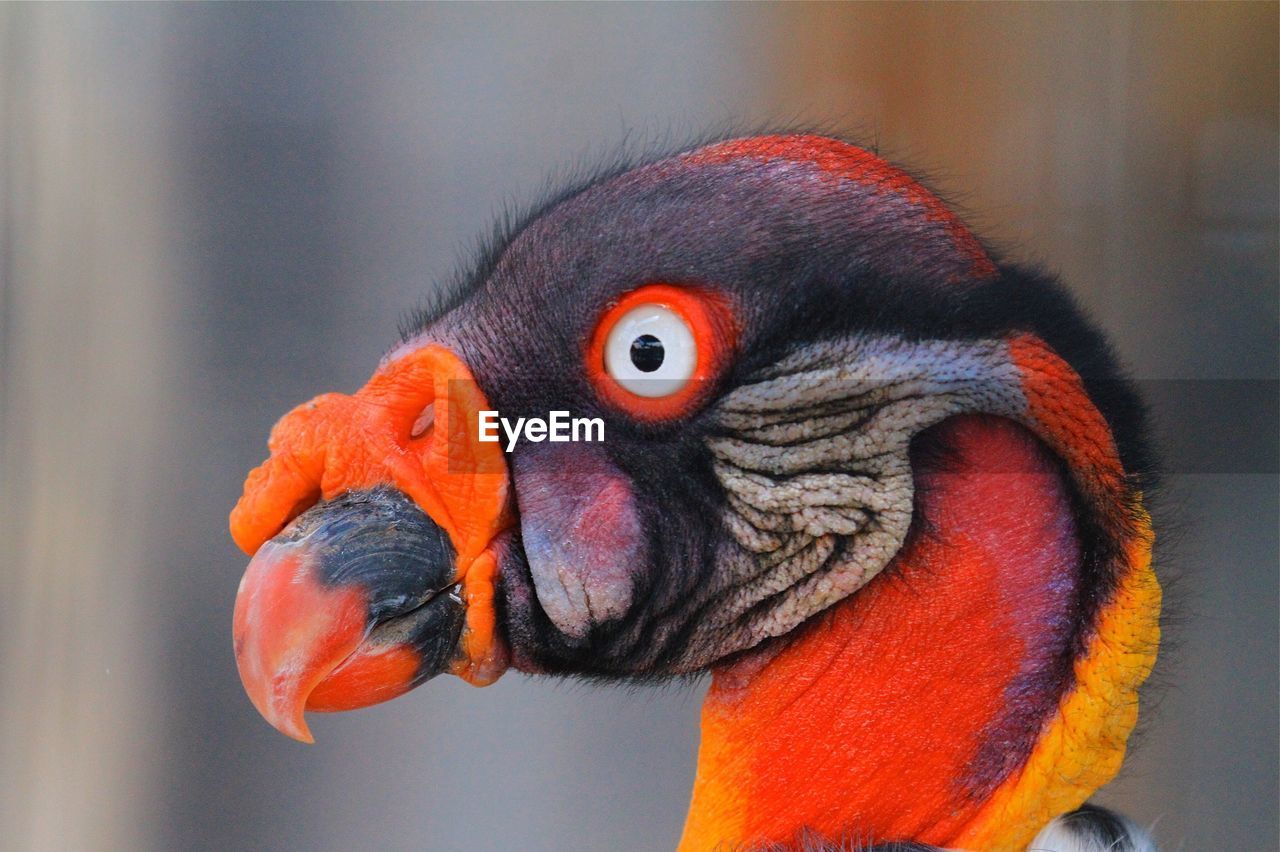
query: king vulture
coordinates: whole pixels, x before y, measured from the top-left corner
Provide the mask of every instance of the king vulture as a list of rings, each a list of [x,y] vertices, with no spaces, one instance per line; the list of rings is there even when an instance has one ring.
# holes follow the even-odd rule
[[[233,635],[238,668],[250,699],[270,724],[297,740],[312,741],[303,711],[340,711],[389,700],[445,671],[484,686],[507,670],[628,682],[710,673],[695,780],[680,849],[956,848],[986,850],[1151,848],[1133,823],[1085,802],[1119,770],[1159,639],[1160,587],[1151,569],[1152,528],[1143,502],[1152,464],[1143,442],[1142,408],[1100,333],[1046,274],[999,261],[928,189],[870,151],[821,135],[771,135],[724,140],[599,175],[557,196],[501,236],[461,288],[416,319],[358,392],[324,394],[287,413],[271,431],[268,460],[250,473],[229,521],[234,540],[252,557],[235,600]],[[546,429],[526,429],[517,441],[480,428],[484,416],[531,423],[558,411],[599,424],[602,440],[550,440]]]

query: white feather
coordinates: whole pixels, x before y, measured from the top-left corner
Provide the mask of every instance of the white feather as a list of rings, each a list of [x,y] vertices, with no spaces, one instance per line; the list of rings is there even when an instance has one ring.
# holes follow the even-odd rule
[[[1055,819],[1039,832],[1028,848],[1028,852],[1159,852],[1150,833],[1126,817],[1107,811],[1089,809],[1074,812]]]

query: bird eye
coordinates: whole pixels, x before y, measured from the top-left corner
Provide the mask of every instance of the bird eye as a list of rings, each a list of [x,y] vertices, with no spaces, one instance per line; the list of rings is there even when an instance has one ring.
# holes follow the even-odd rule
[[[693,376],[697,363],[697,345],[690,327],[680,315],[662,305],[644,304],[628,310],[613,326],[607,337],[604,354],[606,372],[623,388],[641,397],[658,398],[669,396],[683,389]]]
[[[588,372],[603,399],[640,420],[661,421],[681,416],[691,411],[720,372],[736,340],[736,325],[726,297],[698,287],[681,287],[664,284],[649,284],[627,293],[605,311],[596,326],[586,352]]]

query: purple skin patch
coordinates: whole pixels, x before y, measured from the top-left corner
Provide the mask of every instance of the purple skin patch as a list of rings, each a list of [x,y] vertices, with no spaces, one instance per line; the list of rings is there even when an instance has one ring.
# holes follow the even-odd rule
[[[567,636],[580,640],[594,627],[627,613],[632,599],[633,571],[646,564],[646,548],[629,479],[609,460],[601,446],[578,443],[567,445],[544,444],[524,447],[514,458],[514,473],[523,544],[539,603],[553,624]]]

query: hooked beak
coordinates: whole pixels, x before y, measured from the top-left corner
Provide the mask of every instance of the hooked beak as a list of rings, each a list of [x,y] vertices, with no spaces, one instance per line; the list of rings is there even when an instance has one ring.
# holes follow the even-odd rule
[[[347,494],[309,509],[257,552],[242,581],[235,608],[233,630],[237,666],[251,701],[269,723],[295,740],[313,741],[303,715],[305,710],[325,712],[354,709],[392,699],[447,669],[460,652],[458,645],[465,617],[460,584],[455,581],[455,554],[444,532],[400,491],[384,488]]]
[[[231,518],[232,537],[253,556],[238,590],[233,621],[234,648],[240,675],[251,701],[269,723],[295,740],[313,742],[303,711],[338,711],[367,706],[394,698],[446,670],[480,686],[496,680],[507,666],[507,649],[497,631],[494,600],[497,566],[510,524],[506,462],[498,445],[478,442],[477,412],[488,406],[464,364],[447,349],[429,345],[383,365],[365,387],[353,395],[327,394],[297,408],[276,424],[269,443],[272,457],[251,473]]]

